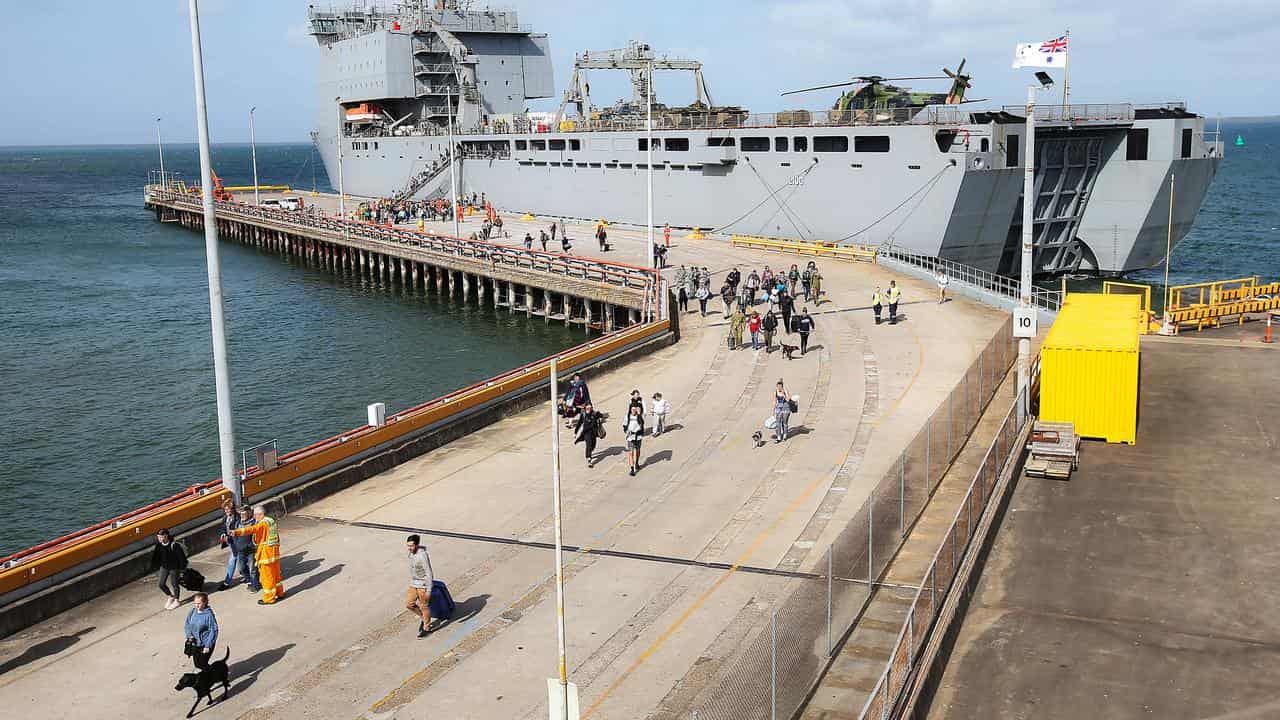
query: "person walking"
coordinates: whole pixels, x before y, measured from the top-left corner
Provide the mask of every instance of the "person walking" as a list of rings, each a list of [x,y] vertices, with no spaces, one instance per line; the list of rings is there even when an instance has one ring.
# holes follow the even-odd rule
[[[524,239],[524,246],[526,250],[531,250],[533,243],[533,238],[530,232],[526,232]]]
[[[822,281],[823,277],[815,262],[810,261],[810,273],[813,301],[816,307],[820,305],[822,293]]]
[[[794,299],[791,295],[784,292],[780,292],[780,305],[782,316],[782,330],[788,334],[793,333],[792,317],[794,310]]]
[[[730,311],[731,307],[734,303],[736,294],[733,287],[730,283],[726,282],[722,287],[719,293],[724,305],[724,310],[723,315],[724,319],[728,319],[730,315]]]
[[[634,476],[640,468],[640,456],[641,446],[645,430],[642,408],[631,406],[628,415],[624,421],[623,426],[630,465],[629,475]]]
[[[891,280],[887,293],[888,306],[889,312],[889,324],[897,324],[897,309],[901,294],[900,288],[896,285],[896,281]]]
[[[752,350],[760,350],[760,334],[762,321],[761,317],[757,311],[752,308],[748,324],[748,330],[751,338]]]
[[[670,410],[670,406],[668,401],[664,399],[661,393],[655,393],[652,398],[652,412],[654,419],[654,425],[653,436],[656,437],[662,434],[665,430],[666,418]]]
[[[730,325],[731,349],[739,349],[743,347],[743,337],[746,324],[746,318],[739,306],[735,306],[731,314]]]
[[[165,610],[173,610],[180,605],[180,576],[189,564],[185,548],[174,540],[168,529],[160,529],[156,535],[156,542],[153,547],[150,564],[153,570],[159,570],[158,587],[166,596]]]
[[[252,573],[250,565],[242,555],[240,551],[241,546],[252,542],[245,538],[233,538],[229,533],[241,526],[241,518],[234,506],[232,500],[228,498],[223,503],[222,508],[224,513],[222,533],[220,537],[220,544],[228,550],[228,558],[225,576],[218,589],[225,590],[231,587],[234,583],[235,571],[239,568],[242,580],[252,586]]]
[[[774,400],[774,437],[775,443],[780,443],[788,438],[789,432],[788,424],[791,413],[791,400],[785,389],[784,382],[780,378],[775,387]]]
[[[804,300],[806,303],[810,301],[812,286],[812,262],[802,271],[800,279]]]
[[[605,252],[608,250],[607,237],[607,232],[603,223],[603,221],[597,225],[596,232],[596,238],[601,252]]]
[[[709,289],[704,285],[700,285],[696,292],[696,296],[699,302],[701,317],[705,318],[707,314],[707,303],[710,296]]]
[[[735,265],[726,276],[726,282],[732,289],[735,296],[741,281],[741,273]]]
[[[763,332],[763,337],[766,354],[772,352],[772,343],[777,327],[777,317],[770,308],[761,320],[761,328]]]
[[[881,317],[883,296],[880,287],[877,286],[872,296],[871,303],[876,325],[880,325],[882,321]]]
[[[939,304],[945,303],[947,299],[946,296],[947,288],[949,284],[949,278],[943,270],[939,270],[936,276],[936,280],[939,290]]]
[[[255,560],[256,548],[251,537],[241,537],[229,536],[228,543],[238,552],[238,563],[241,567],[241,574],[248,572],[248,580],[247,589],[255,593],[260,592],[261,588],[258,569]],[[252,507],[244,505],[239,508],[239,528],[253,524]]]
[[[632,410],[638,408],[643,415],[644,409],[644,402],[641,394],[638,389],[633,389],[630,394],[629,399],[629,403],[626,414],[630,415]]]
[[[238,537],[251,536],[255,544],[255,562],[258,568],[260,583],[262,587],[262,597],[258,601],[258,605],[270,605],[284,598],[285,593],[280,566],[280,539],[276,521],[266,514],[265,506],[258,505],[253,508],[254,520],[252,524],[235,529],[230,535]]]
[[[690,296],[688,289],[689,279],[689,274],[684,265],[681,265],[675,274],[673,284],[676,288],[678,305],[678,312],[682,313],[687,312]]]
[[[557,232],[558,230],[556,221],[553,220],[549,228],[550,240],[554,242],[557,237]]]
[[[406,545],[408,554],[409,586],[406,594],[405,607],[420,618],[418,638],[426,637],[430,633],[432,620],[430,612],[430,601],[434,577],[428,552],[421,542],[420,536],[416,534],[407,536]]]
[[[802,357],[807,353],[807,349],[809,334],[815,329],[816,324],[812,317],[808,314],[807,306],[801,308],[800,314],[793,320],[796,331],[800,337],[800,349]]]
[[[775,284],[773,272],[768,265],[764,266],[764,267],[760,277],[761,287],[771,292]]]
[[[540,234],[539,238],[541,246],[543,252],[546,252],[549,239],[548,234],[546,230],[540,230]]]
[[[216,617],[208,601],[208,595],[203,592],[196,592],[193,596],[193,607],[187,614],[184,624],[184,631],[186,640],[184,651],[191,657],[194,667],[201,670],[207,668],[218,638],[219,628]]]
[[[588,469],[594,466],[594,454],[597,441],[600,436],[601,424],[603,418],[601,414],[594,410],[593,406],[589,403],[583,407],[574,420],[573,429],[575,438],[574,445],[580,442],[585,444],[585,457]]]
[[[792,264],[787,274],[787,291],[790,296],[796,296],[797,283],[800,281],[801,275],[796,264]]]
[[[746,279],[745,284],[747,302],[744,307],[753,307],[757,302],[760,285],[760,278],[758,273],[753,269]]]

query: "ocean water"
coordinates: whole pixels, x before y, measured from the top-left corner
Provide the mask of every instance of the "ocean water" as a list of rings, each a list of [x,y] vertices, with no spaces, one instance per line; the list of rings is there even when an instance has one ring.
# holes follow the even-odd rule
[[[155,147],[61,147],[57,148],[0,148],[0,398],[0,556],[139,506],[218,475],[217,437],[202,234],[159,223],[142,209],[141,185],[157,163]],[[579,342],[583,331],[343,278],[256,250],[224,242],[222,250],[238,447],[278,438],[282,450],[295,448],[363,423],[367,403],[385,401],[390,411],[404,408]],[[1228,143],[1223,163],[1192,231],[1173,253],[1170,280],[1175,284],[1259,274],[1275,280],[1280,271],[1280,122],[1223,124]],[[331,190],[309,144],[261,145],[258,155],[261,182]],[[226,144],[213,149],[214,168],[230,185],[253,182],[248,147]],[[165,167],[192,179],[199,175],[195,146],[167,146]],[[1161,283],[1163,267],[1132,275],[1141,282]]]
[[[156,221],[142,206],[142,184],[157,161],[155,147],[0,148],[0,429],[0,556],[129,510],[220,474],[203,234]],[[277,438],[283,452],[363,424],[368,402],[385,401],[389,411],[403,409],[585,340],[584,331],[423,294],[342,278],[275,255],[224,241],[221,247],[237,444],[241,448]],[[260,146],[258,154],[261,181],[311,189],[314,158],[309,144]],[[252,183],[247,146],[218,146],[213,153],[214,168],[231,184]],[[195,146],[166,147],[166,169],[198,176]],[[321,167],[315,178],[320,190],[329,189]]]

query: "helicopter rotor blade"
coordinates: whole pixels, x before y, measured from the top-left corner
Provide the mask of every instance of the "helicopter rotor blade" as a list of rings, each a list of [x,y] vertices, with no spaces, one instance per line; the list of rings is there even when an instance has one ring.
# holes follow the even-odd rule
[[[827,88],[836,87],[844,87],[852,85],[858,85],[858,81],[850,81],[848,82],[839,82],[831,83],[831,85],[821,85],[813,87],[809,87],[801,88],[801,90],[788,90],[781,95],[794,95],[798,92],[812,92],[815,90],[827,90]]]

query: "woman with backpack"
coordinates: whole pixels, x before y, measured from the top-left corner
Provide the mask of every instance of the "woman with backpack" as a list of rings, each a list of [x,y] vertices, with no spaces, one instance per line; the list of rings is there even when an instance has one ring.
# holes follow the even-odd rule
[[[595,411],[591,404],[587,403],[581,410],[574,421],[573,428],[575,435],[574,444],[581,442],[585,444],[585,456],[588,468],[593,467],[595,447],[598,439],[604,436],[603,419],[601,414]]]
[[[795,403],[787,393],[781,378],[776,384],[774,398],[775,402],[773,416],[775,423],[773,428],[775,443],[780,443],[788,438],[789,432],[788,424],[790,416],[794,411]]]
[[[151,557],[151,569],[159,569],[158,582],[159,589],[166,595],[165,610],[175,610],[180,605],[180,576],[188,565],[188,558],[184,547],[173,539],[169,529],[160,529],[157,534]]]
[[[630,475],[634,476],[640,467],[640,453],[642,440],[645,432],[644,416],[642,407],[631,406],[629,413],[624,421],[623,428],[626,438],[626,444],[630,466]]]

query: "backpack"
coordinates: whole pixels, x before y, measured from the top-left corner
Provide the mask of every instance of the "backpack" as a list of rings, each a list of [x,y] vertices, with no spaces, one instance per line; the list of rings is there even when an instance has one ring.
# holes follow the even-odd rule
[[[596,434],[597,438],[601,439],[605,438],[607,434],[605,424],[597,419],[593,422],[595,422],[596,430]]]

